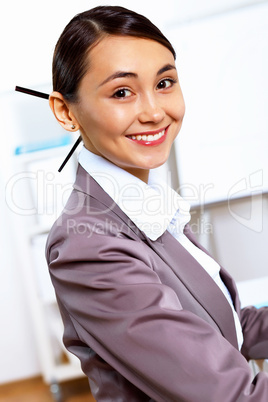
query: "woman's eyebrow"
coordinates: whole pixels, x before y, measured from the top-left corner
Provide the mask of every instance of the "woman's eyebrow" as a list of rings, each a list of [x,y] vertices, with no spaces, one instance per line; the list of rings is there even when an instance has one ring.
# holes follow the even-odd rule
[[[131,77],[136,78],[139,76],[135,73],[131,72],[117,71],[105,79],[99,86],[99,87],[110,81],[115,79],[118,78]]]
[[[176,69],[175,65],[173,65],[169,63],[167,64],[160,69],[158,70],[157,75],[158,76],[167,71],[175,69],[176,71]]]
[[[138,78],[138,74],[137,73],[121,71],[117,71],[106,78],[99,86],[99,87],[112,80],[119,78],[126,78],[124,77],[133,78]],[[158,76],[167,71],[172,70],[177,68],[173,65],[169,63],[167,64],[158,70],[156,76]]]

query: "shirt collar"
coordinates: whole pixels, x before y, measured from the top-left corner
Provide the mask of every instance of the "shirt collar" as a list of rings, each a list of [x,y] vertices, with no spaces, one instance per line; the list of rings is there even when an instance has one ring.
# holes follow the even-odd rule
[[[166,230],[173,219],[179,220],[180,231],[183,231],[185,225],[190,219],[189,209],[190,205],[177,194],[169,185],[159,178],[159,174],[155,170],[150,170],[148,185],[136,177],[100,156],[92,153],[83,147],[78,158],[80,164],[95,180],[103,189],[118,205],[123,211],[136,225],[141,230],[153,241],[160,237]]]

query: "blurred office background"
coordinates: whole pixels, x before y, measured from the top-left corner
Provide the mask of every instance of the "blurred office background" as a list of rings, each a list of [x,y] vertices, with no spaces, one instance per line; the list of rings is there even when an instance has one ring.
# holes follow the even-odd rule
[[[177,51],[177,65],[187,110],[183,127],[174,147],[168,165],[160,173],[167,176],[172,172],[172,185],[192,203],[192,227],[200,240],[241,285],[242,302],[263,303],[267,283],[264,278],[268,276],[267,242],[268,238],[268,215],[267,211],[268,167],[267,157],[268,133],[267,107],[268,103],[268,1],[248,0],[168,0],[164,2],[135,0],[108,1],[80,0],[75,1],[63,0],[40,2],[30,0],[1,2],[0,9],[1,20],[0,119],[2,145],[0,149],[1,217],[0,236],[1,257],[0,276],[0,314],[1,330],[0,353],[0,385],[42,375],[47,383],[55,382],[81,375],[76,361],[70,361],[71,371],[58,374],[46,359],[47,329],[52,339],[52,351],[60,361],[62,352],[58,343],[61,325],[46,323],[46,317],[54,318],[54,296],[47,281],[43,250],[46,234],[70,191],[75,171],[74,159],[61,174],[57,174],[58,167],[74,140],[60,129],[51,114],[46,100],[32,97],[13,91],[16,85],[50,93],[51,89],[51,63],[54,46],[64,27],[74,15],[97,5],[107,4],[125,6],[146,15],[170,38]],[[250,300],[248,289],[260,289]],[[35,285],[38,289],[37,294],[32,291]]]

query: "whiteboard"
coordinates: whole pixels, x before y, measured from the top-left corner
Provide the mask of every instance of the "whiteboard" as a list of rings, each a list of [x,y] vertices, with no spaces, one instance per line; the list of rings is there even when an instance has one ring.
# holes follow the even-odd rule
[[[191,22],[171,29],[166,33],[177,51],[177,65],[179,77],[186,104],[186,112],[182,130],[175,142],[175,147],[180,187],[178,191],[193,204],[211,203],[247,196],[268,190],[268,23],[268,4],[266,3]]]

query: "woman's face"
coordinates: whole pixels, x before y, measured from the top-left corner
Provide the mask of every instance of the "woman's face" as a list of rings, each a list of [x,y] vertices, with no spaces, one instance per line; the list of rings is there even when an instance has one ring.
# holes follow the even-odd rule
[[[167,160],[172,144],[180,129],[184,115],[185,109],[183,98],[172,53],[164,46],[153,40],[118,36],[108,36],[101,40],[89,53],[89,70],[82,80],[78,91],[79,100],[77,104],[72,105],[72,110],[79,124],[85,147],[94,153],[100,155],[141,179],[147,181],[149,169],[160,166]]]

